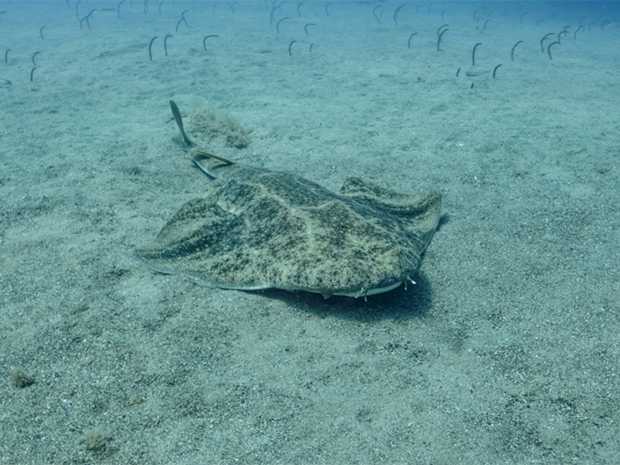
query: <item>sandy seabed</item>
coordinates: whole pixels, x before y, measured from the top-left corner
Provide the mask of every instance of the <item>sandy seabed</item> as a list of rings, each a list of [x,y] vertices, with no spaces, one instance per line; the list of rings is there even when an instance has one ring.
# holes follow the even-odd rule
[[[620,307],[620,200],[619,23],[601,14],[498,4],[408,4],[393,18],[398,3],[330,5],[327,17],[323,3],[285,4],[272,13],[269,4],[180,2],[153,3],[145,16],[142,1],[81,3],[59,1],[33,4],[0,0],[0,242],[0,464],[415,464],[436,465],[617,464],[620,456]],[[293,172],[336,190],[347,176],[359,176],[400,191],[441,190],[446,221],[434,238],[413,288],[357,300],[275,291],[248,293],[201,287],[182,277],[154,274],[135,259],[134,250],[149,241],[184,202],[201,195],[209,181],[191,163],[168,109],[171,98],[189,112],[194,101],[203,100],[251,130],[249,146],[240,150],[214,138],[209,150],[241,163]],[[571,25],[549,58],[538,42],[546,33],[560,30]],[[437,27],[449,24],[437,53]],[[476,68],[471,67],[471,48],[478,41]],[[146,46],[154,35],[151,60]],[[161,47],[167,33],[168,57]]]

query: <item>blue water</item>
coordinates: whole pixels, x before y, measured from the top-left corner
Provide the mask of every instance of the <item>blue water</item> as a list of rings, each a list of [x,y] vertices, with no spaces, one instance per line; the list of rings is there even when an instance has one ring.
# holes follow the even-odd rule
[[[0,0],[0,465],[104,463],[109,464],[531,464],[617,465],[620,455],[619,304],[620,154],[620,2],[410,2],[62,0],[42,2]],[[193,153],[179,133],[169,105],[176,102],[197,148],[254,168],[287,171],[337,192],[351,175],[400,193],[441,192],[441,228],[434,235],[417,275],[388,292],[359,299],[279,290],[241,292],[197,285],[181,276],[152,272],[135,256],[187,202],[208,195],[213,182],[192,164]],[[349,271],[340,254],[331,252],[297,273]],[[220,206],[250,222],[261,214],[244,216],[225,202]],[[359,257],[360,266],[371,268],[375,254]],[[319,233],[307,227],[316,247],[323,245]],[[256,238],[234,238],[256,244]]]

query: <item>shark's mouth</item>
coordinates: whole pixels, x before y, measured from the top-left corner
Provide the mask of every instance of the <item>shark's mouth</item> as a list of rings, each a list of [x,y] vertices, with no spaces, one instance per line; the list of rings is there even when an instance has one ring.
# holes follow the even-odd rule
[[[372,288],[366,290],[366,289],[354,292],[336,293],[334,295],[351,297],[356,298],[365,297],[369,296],[383,293],[388,292],[398,287],[403,283],[399,279],[398,281]]]
[[[401,278],[388,278],[379,283],[374,287],[348,291],[349,290],[336,291],[330,294],[321,293],[324,298],[328,298],[332,295],[349,297],[354,298],[359,298],[361,297],[365,299],[369,296],[385,293],[393,290],[403,285],[407,289],[407,283],[416,284],[414,280],[407,276],[404,280]]]

